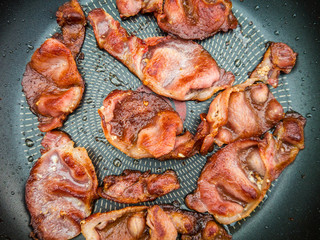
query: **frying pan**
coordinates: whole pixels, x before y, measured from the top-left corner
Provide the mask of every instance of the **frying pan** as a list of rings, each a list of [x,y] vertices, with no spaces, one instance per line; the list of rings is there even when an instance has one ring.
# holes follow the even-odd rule
[[[241,25],[237,30],[216,36],[199,42],[211,53],[221,67],[231,71],[236,75],[236,84],[246,80],[246,74],[256,66],[265,51],[265,43],[272,41],[285,42],[299,53],[297,64],[293,71],[287,76],[281,76],[280,87],[271,90],[286,110],[295,109],[308,119],[305,130],[306,148],[301,151],[293,164],[287,168],[273,185],[262,204],[246,219],[226,227],[235,239],[320,239],[320,159],[319,155],[320,97],[319,65],[320,39],[320,2],[311,0],[299,1],[258,1],[233,0],[234,12]],[[22,92],[21,81],[25,66],[35,49],[41,45],[45,39],[59,30],[55,20],[55,12],[65,0],[48,1],[38,0],[28,1],[20,0],[0,1],[0,121],[1,125],[0,166],[0,239],[27,239],[31,229],[29,225],[30,219],[24,203],[24,187],[31,168],[40,155],[40,143],[43,135],[37,128],[37,119],[29,110]],[[162,162],[150,159],[134,160],[126,156],[108,144],[103,135],[97,110],[108,93],[113,89],[134,89],[141,88],[141,82],[123,66],[106,53],[97,48],[91,26],[87,30],[85,42],[82,50],[85,56],[84,60],[78,61],[79,70],[86,82],[86,91],[80,107],[70,116],[62,129],[67,132],[78,145],[86,148],[95,166],[100,182],[106,174],[119,174],[126,168],[157,172],[170,168],[176,171],[181,181],[181,189],[148,204],[161,203],[174,203],[184,208],[183,200],[186,194],[193,190],[206,158],[198,155],[184,161],[168,161]],[[160,35],[165,35],[157,26],[152,15],[140,15],[120,23],[130,32],[142,38]],[[193,133],[199,123],[199,114],[206,111],[212,99],[202,103],[192,102],[182,103],[169,100],[185,119],[184,126]],[[119,20],[114,1],[80,1],[86,14],[94,7],[104,7],[115,19]],[[127,206],[127,204],[118,204],[104,200],[97,200],[94,211],[107,211]],[[76,239],[84,239],[81,235]]]

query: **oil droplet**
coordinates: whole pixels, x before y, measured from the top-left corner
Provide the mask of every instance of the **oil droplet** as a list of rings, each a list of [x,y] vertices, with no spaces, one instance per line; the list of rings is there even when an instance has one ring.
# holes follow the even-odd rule
[[[161,172],[161,168],[160,167],[156,169],[156,172],[159,173]]]
[[[307,118],[311,118],[312,116],[312,114],[311,113],[307,113],[306,116]]]
[[[314,139],[318,141],[320,138],[318,137],[317,137]]]
[[[274,32],[275,35],[279,35],[281,33],[277,30],[275,31]]]
[[[116,167],[120,167],[122,163],[120,159],[115,159],[113,162],[114,166]]]
[[[93,102],[92,98],[88,98],[86,101],[87,104],[89,104]]]
[[[234,62],[234,64],[236,67],[240,67],[241,65],[241,60],[240,59],[236,59]]]
[[[31,147],[35,145],[34,144],[33,140],[32,140],[28,138],[25,140],[25,143],[27,147]]]
[[[300,38],[298,36],[294,39],[297,41],[299,41]]]
[[[23,22],[25,22],[25,19],[20,20]]]
[[[98,162],[99,161],[103,160],[103,158],[100,154],[97,158]]]
[[[11,195],[15,195],[15,192],[13,191],[11,191]]]
[[[102,66],[97,65],[95,69],[96,72],[105,72],[105,68]]]
[[[4,57],[7,55],[5,54],[1,55]]]
[[[33,50],[35,48],[31,45],[29,44],[27,45],[28,49]]]
[[[134,159],[133,161],[133,165],[134,163],[135,165],[139,164],[139,160],[138,159]]]
[[[29,156],[28,158],[28,162],[33,162],[34,159],[33,156]]]
[[[259,5],[256,5],[254,9],[257,11],[261,8],[260,7]]]
[[[316,107],[312,107],[311,109],[312,111],[316,111]]]
[[[254,24],[253,23],[251,20],[249,23],[250,26]]]
[[[87,121],[87,117],[85,115],[82,119],[83,121]]]
[[[229,46],[230,45],[230,41],[228,41],[224,43],[226,44],[224,45]]]

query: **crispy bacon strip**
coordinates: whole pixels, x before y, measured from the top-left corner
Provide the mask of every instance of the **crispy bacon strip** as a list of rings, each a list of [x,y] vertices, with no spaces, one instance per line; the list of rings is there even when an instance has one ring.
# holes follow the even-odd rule
[[[152,201],[159,197],[167,194],[172,191],[180,188],[179,180],[175,172],[171,170],[168,170],[161,174],[152,174],[148,171],[143,173],[139,171],[125,170],[120,176],[112,175],[104,177],[104,186],[99,189],[99,195],[104,198],[118,202],[123,203],[137,203],[149,201]]]
[[[86,239],[89,240],[131,239],[171,239],[175,240],[180,233],[182,240],[193,239],[201,239],[224,240],[232,239],[231,238],[222,227],[217,224],[210,215],[206,215],[179,209],[169,205],[155,205],[150,207],[144,206],[129,207],[122,209],[104,213],[97,213],[92,215],[83,221],[81,223],[82,232]]]
[[[222,31],[226,32],[231,29],[235,29],[237,26],[237,20],[231,11],[232,7],[231,1],[227,0],[205,1],[207,0],[169,0],[165,1],[163,6],[163,0],[149,0],[145,1],[139,0],[117,0],[116,3],[121,17],[129,17],[138,14],[139,12],[146,13],[154,12],[159,26],[164,31],[176,35],[184,39],[203,39],[215,35],[217,32]]]
[[[85,36],[85,31],[86,19],[81,7],[77,0],[71,0],[59,7],[58,11],[56,12],[57,22],[62,30],[62,34],[56,33],[53,37],[57,39],[63,43],[67,48],[69,48],[74,58],[78,55],[82,46]]]
[[[98,45],[129,68],[145,85],[158,94],[164,96],[183,101],[190,100],[196,100],[203,101],[209,98],[216,92],[231,86],[234,80],[233,74],[220,69],[215,61],[207,51],[200,45],[191,41],[187,41],[170,37],[154,37],[143,40],[133,35],[129,36],[125,29],[107,13],[102,9],[94,9],[89,14],[88,18],[93,28]]]
[[[278,80],[280,72],[283,72],[287,74],[291,72],[292,68],[295,66],[297,54],[287,45],[283,43],[277,42],[279,43],[271,42],[268,48],[263,57],[262,61],[255,69],[251,74],[250,78],[256,78],[270,85],[275,88],[278,86]]]
[[[65,133],[58,131],[49,131],[45,136],[41,144],[44,148],[41,156],[32,169],[26,185],[25,194],[25,198],[31,217],[31,224],[34,230],[34,234],[40,239],[58,239],[56,240],[70,239],[76,236],[80,233],[80,221],[87,217],[91,214],[93,200],[97,198],[96,192],[98,184],[94,168],[90,159],[85,149],[80,147],[74,148],[74,143]]]
[[[175,158],[182,159],[195,155],[193,135],[188,132],[183,133],[183,126],[181,118],[167,102],[154,94],[129,90],[125,91],[119,90],[114,90],[105,99],[102,106],[98,111],[101,118],[101,123],[105,136],[110,143],[129,156],[137,159],[150,157],[162,160]]]
[[[223,224],[229,224],[246,217],[250,214],[263,199],[273,180],[277,178],[282,171],[293,161],[300,150],[304,148],[304,128],[306,120],[299,113],[287,113],[284,119],[276,127],[274,134],[266,133],[263,140],[254,138],[237,141],[228,145],[210,157],[207,162],[198,180],[198,186],[194,193],[190,194],[186,197],[186,203],[188,207],[199,212],[205,212],[207,211],[213,215],[217,221]]]
[[[273,83],[278,82],[279,68],[276,66],[282,66],[281,70],[288,74],[295,63],[295,58],[296,54],[286,45],[282,43],[272,43],[269,47],[262,61],[257,67],[246,82],[227,89],[217,95],[210,105],[208,113],[200,115],[202,121],[198,128],[195,138],[200,149],[201,154],[206,155],[212,148],[214,143],[220,146],[231,143],[237,140],[252,137],[257,137],[276,125],[284,116],[283,108],[273,95],[265,84],[261,83],[255,83],[258,81],[269,82],[269,73],[277,71],[277,75],[273,74],[274,78]],[[273,52],[273,59],[276,59],[277,65],[270,64],[270,53]],[[264,73],[261,69],[270,69]],[[294,61],[288,61],[294,57]],[[281,48],[285,50],[279,50]]]

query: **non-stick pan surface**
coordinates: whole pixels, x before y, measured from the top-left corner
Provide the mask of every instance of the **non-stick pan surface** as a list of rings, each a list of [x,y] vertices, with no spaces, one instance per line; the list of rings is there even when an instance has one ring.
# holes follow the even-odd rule
[[[269,41],[280,41],[286,43],[299,53],[297,65],[289,75],[281,77],[280,87],[271,90],[286,110],[295,109],[307,118],[305,150],[301,151],[293,164],[287,168],[273,185],[264,201],[251,216],[235,224],[226,226],[235,239],[320,239],[320,158],[318,152],[320,145],[319,135],[320,115],[320,68],[319,64],[320,42],[320,4],[316,1],[259,1],[233,0],[234,12],[241,25],[237,30],[224,34],[220,34],[200,42],[212,55],[223,68],[233,72],[236,76],[236,83],[244,82],[247,73],[259,62],[265,50],[265,44]],[[31,168],[40,155],[40,142],[43,135],[37,128],[37,119],[29,110],[21,90],[21,80],[25,66],[35,49],[43,43],[45,39],[58,30],[55,18],[56,9],[66,0],[52,1],[12,1],[0,2],[0,122],[1,126],[0,171],[0,239],[27,239],[30,232],[28,215],[24,201],[24,186]],[[113,89],[134,89],[141,88],[141,82],[121,64],[106,53],[97,49],[92,29],[88,26],[84,45],[82,50],[85,56],[84,60],[78,62],[79,70],[86,82],[86,91],[82,102],[78,109],[70,116],[62,129],[67,132],[78,145],[86,148],[96,168],[98,177],[101,181],[105,174],[119,174],[125,169],[152,170],[152,172],[162,172],[170,167],[176,171],[181,181],[181,189],[158,199],[155,203],[175,203],[185,207],[183,201],[186,194],[194,189],[197,178],[207,158],[197,155],[185,161],[173,161],[160,162],[152,159],[134,160],[126,156],[108,144],[103,135],[97,110],[108,93]],[[160,31],[151,15],[139,16],[120,23],[130,32],[143,38],[165,34]],[[191,102],[183,103],[170,101],[185,119],[184,126],[193,133],[199,123],[199,113],[207,111],[211,100],[201,103]],[[93,8],[102,7],[119,21],[119,17],[113,0],[101,1],[80,1],[86,14]],[[99,199],[95,205],[95,211],[106,211],[127,206]]]

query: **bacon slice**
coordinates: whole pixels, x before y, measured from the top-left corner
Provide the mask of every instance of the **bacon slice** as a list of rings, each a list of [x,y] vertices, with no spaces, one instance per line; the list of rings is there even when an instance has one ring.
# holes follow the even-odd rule
[[[178,39],[171,37],[154,37],[143,40],[135,36],[129,36],[125,29],[107,13],[102,9],[94,9],[89,14],[88,18],[93,27],[96,39],[99,47],[104,49],[111,55],[123,63],[132,72],[147,86],[156,93],[160,95],[183,101],[190,100],[196,100],[203,101],[209,98],[216,92],[231,86],[234,80],[233,74],[220,69],[215,61],[207,51],[200,45],[194,42]]]
[[[228,0],[217,0],[213,1],[201,0],[167,0],[164,5],[163,12],[156,12],[155,14],[159,26],[163,31],[174,34],[184,39],[204,39],[214,35],[221,31],[226,32],[231,29],[236,29],[238,22],[232,12],[232,3]]]
[[[123,203],[137,203],[149,201],[152,201],[159,197],[167,194],[172,191],[180,188],[179,180],[175,172],[171,170],[168,170],[161,174],[152,174],[148,171],[143,173],[139,171],[125,170],[120,176],[112,175],[104,177],[104,186],[99,189],[99,195],[104,198],[118,202]]]
[[[56,14],[58,23],[62,29],[62,34],[56,34],[51,38],[47,40],[36,50],[26,68],[22,81],[23,90],[31,111],[38,116],[39,128],[41,131],[46,132],[62,126],[67,116],[75,110],[81,101],[84,89],[84,82],[79,73],[74,59],[79,52],[84,40],[86,20],[82,10],[77,0],[72,0],[60,7]]]
[[[271,42],[264,56],[262,61],[255,69],[251,74],[250,78],[256,78],[269,84],[275,88],[278,86],[278,78],[281,71],[287,74],[291,72],[292,68],[295,66],[297,54],[287,45],[283,43],[278,42],[278,43]]]
[[[89,240],[132,239],[171,239],[175,240],[180,233],[182,240],[193,239],[199,239],[226,240],[231,238],[222,227],[217,224],[210,215],[206,215],[179,209],[169,205],[155,205],[150,207],[142,206],[129,207],[122,209],[104,213],[97,213],[92,215],[83,221],[81,223],[82,232],[86,239]]]
[[[184,158],[189,157],[195,154],[193,135],[188,132],[183,133],[183,126],[181,118],[165,100],[153,94],[142,92],[115,90],[105,98],[103,105],[98,111],[101,118],[101,124],[106,138],[111,144],[129,156],[137,159],[150,157],[163,159],[174,158]]]
[[[256,83],[257,81],[270,82],[267,77],[271,71],[278,71],[277,75],[272,74],[275,78],[272,81],[277,83],[280,69],[276,66],[283,66],[282,70],[287,69],[284,73],[289,73],[294,65],[295,60],[289,64],[287,60],[296,55],[288,46],[282,43],[272,43],[269,47],[262,61],[257,67],[246,82],[229,88],[217,95],[210,105],[208,114],[201,114],[201,124],[199,125],[195,139],[200,149],[201,154],[205,155],[210,151],[214,143],[220,146],[231,143],[237,140],[252,137],[257,137],[276,125],[284,116],[283,108],[270,91],[269,92],[268,86],[262,83]],[[271,66],[267,72],[262,72],[262,69],[267,69],[263,66],[269,66],[270,62],[270,52],[277,52],[277,54],[273,54],[273,58],[276,59],[277,65]],[[279,49],[279,45],[285,49],[284,54]]]
[[[163,0],[149,0],[145,1],[139,0],[117,0],[116,3],[121,17],[129,17],[138,14],[139,12],[146,13],[154,12],[159,26],[164,31],[176,35],[184,39],[203,39],[215,35],[217,32],[222,31],[226,32],[231,29],[235,29],[237,26],[237,20],[231,11],[232,7],[231,1],[227,0],[206,1],[206,0],[170,0],[165,1],[163,6]]]
[[[121,18],[131,17],[132,16],[137,15],[140,11],[143,13],[161,12],[162,10],[163,0],[116,0],[116,4]]]
[[[223,224],[229,224],[239,220],[248,216],[263,199],[273,180],[277,178],[282,171],[293,161],[300,150],[304,148],[304,132],[305,120],[299,113],[287,113],[284,119],[276,127],[274,134],[266,133],[263,140],[254,138],[237,141],[228,145],[210,157],[207,162],[198,180],[198,184],[197,188],[193,194],[189,194],[186,198],[186,203],[188,207],[199,212],[205,212],[207,211],[213,215],[217,221]]]
[[[98,184],[94,168],[90,159],[85,149],[80,147],[74,148],[74,143],[65,133],[58,131],[49,131],[45,136],[41,144],[44,148],[41,156],[32,169],[26,185],[25,194],[25,198],[31,217],[31,224],[34,230],[34,234],[40,239],[70,239],[76,236],[80,233],[80,221],[87,217],[91,214],[93,200],[97,198],[96,192]]]
[[[90,216],[81,222],[81,231],[87,240],[99,240],[124,239],[128,240],[143,239],[149,239],[149,235],[148,231],[146,227],[146,215],[148,207],[146,206],[135,206],[133,207],[129,207],[104,213],[96,213]]]
[[[56,33],[53,37],[57,39],[63,43],[67,48],[69,48],[74,58],[78,55],[82,46],[85,36],[85,31],[86,19],[81,7],[77,0],[71,0],[60,7],[56,13],[57,21],[62,30],[62,34]]]
[[[84,82],[79,73],[70,50],[66,46],[56,39],[50,38],[43,43],[40,48],[36,50],[26,68],[22,82],[23,90],[26,96],[31,111],[38,116],[39,128],[41,131],[46,132],[61,126],[68,115],[74,111],[80,103],[84,89]]]

